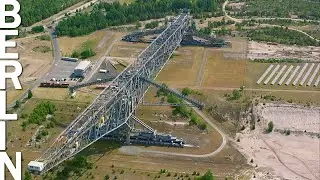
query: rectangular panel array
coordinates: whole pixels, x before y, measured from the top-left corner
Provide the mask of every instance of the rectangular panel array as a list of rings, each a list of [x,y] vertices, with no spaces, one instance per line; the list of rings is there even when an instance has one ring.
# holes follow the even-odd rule
[[[301,87],[303,85],[306,80],[309,76],[311,72],[315,65],[316,64],[312,63],[310,68],[309,68],[307,72],[300,83]]]
[[[289,78],[285,84],[285,85],[289,85],[292,80],[293,79],[295,75],[298,71],[300,68],[300,66],[297,66]]]
[[[316,69],[309,80],[307,84],[307,86],[310,86],[317,74],[320,68],[320,63],[319,63],[316,68]]]
[[[291,65],[284,75],[279,82],[278,85],[282,85],[283,82],[292,70],[294,67],[295,66]]]
[[[295,86],[299,83],[300,86],[310,86],[313,84],[316,88],[320,82],[320,80],[318,76],[320,71],[320,63],[311,63],[309,68],[309,63],[305,63],[303,64],[291,65],[287,69],[288,65],[284,65],[278,64],[277,65],[271,64],[270,65],[265,71],[256,83],[259,84],[263,81],[264,81],[263,85],[267,85],[269,84],[273,85],[277,83],[278,81],[278,85],[282,85],[285,81],[285,85],[289,85],[292,81],[292,85]],[[273,79],[272,81],[270,80]]]
[[[260,84],[261,82],[270,71],[273,67],[275,65],[271,64],[269,67],[259,79],[257,82],[257,84]]]

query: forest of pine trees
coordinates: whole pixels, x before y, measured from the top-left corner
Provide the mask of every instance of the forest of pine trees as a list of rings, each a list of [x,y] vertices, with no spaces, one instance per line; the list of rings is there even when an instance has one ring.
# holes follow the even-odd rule
[[[132,23],[143,20],[154,19],[162,18],[168,15],[176,13],[181,9],[187,8],[191,10],[191,13],[214,12],[217,8],[217,0],[150,0],[138,0],[130,4],[120,4],[119,2],[109,3],[100,3],[94,6],[92,13],[78,13],[77,15],[69,17],[59,23],[57,27],[56,27],[58,35],[66,35],[71,37],[84,35],[88,34],[97,30],[103,29],[109,26],[123,25],[124,24]]]
[[[32,0],[19,0],[21,8],[20,14],[22,18],[22,22],[21,25],[25,27],[33,24],[49,17],[83,0]]]

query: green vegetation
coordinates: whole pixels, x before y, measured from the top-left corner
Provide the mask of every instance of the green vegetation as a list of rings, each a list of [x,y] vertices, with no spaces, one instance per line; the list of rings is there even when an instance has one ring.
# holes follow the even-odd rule
[[[271,121],[268,123],[267,132],[269,132],[269,133],[273,131],[274,125],[272,121]]]
[[[289,18],[293,15],[295,15],[299,18],[304,19],[309,19],[313,20],[320,19],[320,3],[316,3],[309,0],[281,0],[283,1],[275,0],[249,0],[251,1],[240,0],[241,2],[245,1],[247,5],[239,12],[235,12],[236,17],[237,16],[245,16],[249,17],[249,18],[254,16],[263,17],[282,17]]]
[[[109,180],[110,176],[109,178],[109,175],[105,175],[104,180]]]
[[[21,107],[21,101],[19,100],[17,100],[14,106],[15,110],[16,109],[20,107]]]
[[[226,99],[230,101],[233,100],[238,100],[242,97],[242,93],[243,89],[242,87],[238,90],[239,89],[234,89],[231,95],[229,94],[225,94],[224,97],[228,98]]]
[[[46,53],[51,51],[51,48],[47,46],[38,46],[32,49],[35,53],[36,52]]]
[[[32,178],[31,173],[27,170],[26,172],[25,170],[24,176],[24,180],[32,180]]]
[[[59,23],[56,28],[59,36],[67,35],[72,37],[77,36],[85,35],[98,30],[111,26],[121,25],[130,23],[134,23],[138,21],[151,19],[155,19],[162,18],[168,15],[179,12],[183,8],[191,9],[191,13],[200,14],[204,12],[214,12],[217,8],[217,0],[168,0],[164,1],[136,1],[130,4],[121,4],[117,2],[112,3],[102,2],[94,6],[92,13],[78,13],[77,15],[68,17]]]
[[[273,24],[283,26],[293,26],[291,25],[297,26],[314,25],[320,25],[320,22],[316,21],[296,21],[289,19],[265,19],[261,20],[250,20],[261,24]]]
[[[93,50],[95,42],[93,40],[90,40],[86,41],[86,42],[82,44],[81,48],[78,50],[73,50],[72,55],[71,53],[71,57],[76,58],[86,59],[90,57],[92,57],[96,55],[95,51]]]
[[[50,133],[46,130],[40,130],[37,135],[36,137],[36,141],[40,141],[43,137],[45,137]]]
[[[204,121],[203,123],[200,118],[189,108],[185,105],[184,104],[183,100],[173,94],[169,93],[165,90],[163,89],[159,89],[157,92],[157,97],[165,96],[162,100],[163,102],[165,97],[167,98],[167,102],[171,104],[180,104],[182,105],[173,107],[172,114],[177,116],[178,115],[185,118],[190,119],[189,121],[189,125],[194,125],[198,126],[199,129],[203,130],[207,129],[207,125]],[[195,91],[189,88],[185,88],[182,90],[182,94],[186,96],[190,94],[201,94],[201,92]],[[166,83],[165,85],[164,83],[163,86],[167,87]]]
[[[28,90],[28,93],[27,98],[30,99],[33,97],[32,91],[30,90]]]
[[[50,41],[51,39],[49,35],[40,35],[42,36],[37,36],[36,38],[43,41]]]
[[[195,90],[191,90],[193,89],[187,87],[182,89],[182,94],[186,96],[194,94],[198,95],[202,95],[202,92],[197,91]]]
[[[214,180],[215,179],[211,171],[212,170],[207,170],[207,172],[202,176],[196,179],[199,180]]]
[[[36,106],[32,112],[29,116],[28,121],[28,123],[33,124],[37,124],[39,125],[46,120],[46,116],[49,114],[53,115],[56,109],[55,105],[52,102],[48,101],[46,102],[42,102]]]
[[[146,24],[145,27],[147,29],[153,29],[159,26],[159,21],[153,21],[151,22]]]
[[[287,136],[291,134],[291,131],[288,129],[287,129],[283,132],[285,132],[285,136],[286,134]]]
[[[63,166],[64,168],[58,172],[57,173],[55,179],[64,180],[66,180],[73,175],[81,176],[82,171],[89,169],[92,169],[92,163],[89,163],[86,157],[82,156],[76,156],[74,159],[65,161],[63,164]]]
[[[253,63],[254,62],[265,63],[300,63],[304,61],[300,59],[290,58],[286,58],[282,59],[276,58],[269,58],[267,59],[254,59]]]
[[[234,24],[234,22],[230,20],[228,20],[226,21],[224,17],[221,21],[215,21],[213,22],[209,21],[208,23],[208,27],[212,28],[216,28],[222,26],[233,24]]]
[[[39,26],[32,27],[31,32],[33,33],[37,33],[44,32],[44,27],[41,25]]]
[[[22,26],[29,26],[46,18],[50,17],[50,16],[59,12],[83,0],[36,0],[38,1],[30,0],[22,0],[18,2],[20,2],[20,6],[22,7],[20,13],[22,21]]]
[[[251,38],[253,40],[259,41],[274,42],[284,44],[295,45],[293,44],[304,46],[315,46],[319,45],[316,40],[314,40],[307,36],[299,32],[291,30],[287,28],[277,27],[264,27],[266,28],[262,28],[248,31],[247,36]]]

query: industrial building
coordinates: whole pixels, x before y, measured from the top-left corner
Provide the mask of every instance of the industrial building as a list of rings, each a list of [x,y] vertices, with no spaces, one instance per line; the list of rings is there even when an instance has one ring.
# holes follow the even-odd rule
[[[81,61],[75,68],[73,73],[75,77],[84,77],[86,73],[86,72],[89,68],[91,63],[90,61]]]

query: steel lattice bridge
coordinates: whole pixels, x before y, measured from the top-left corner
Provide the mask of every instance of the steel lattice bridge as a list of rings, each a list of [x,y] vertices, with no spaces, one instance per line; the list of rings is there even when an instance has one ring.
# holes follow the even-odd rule
[[[164,89],[182,98],[189,103],[201,109],[203,104],[186,97],[174,90],[164,87],[152,81],[158,74],[164,66],[174,51],[179,46],[185,32],[189,25],[189,14],[184,12],[179,15],[137,58],[137,60],[129,66],[112,81],[98,96],[89,107],[76,118],[59,136],[46,152],[39,158],[29,163],[29,170],[42,174],[56,166],[65,160],[75,155],[89,146],[101,138],[106,137],[113,132],[124,127],[129,131],[134,129],[134,124],[139,124],[146,128],[151,133],[156,133],[153,129],[134,116],[135,110],[143,100],[143,98],[149,87],[151,85]]]

